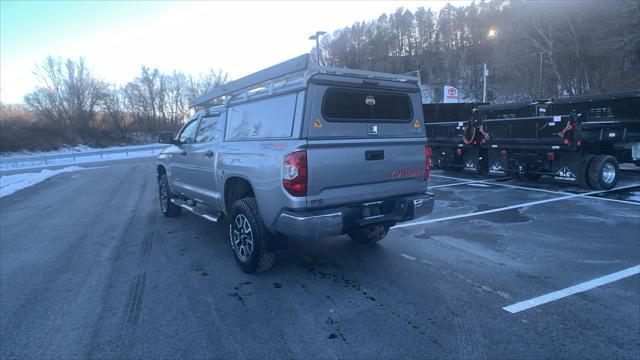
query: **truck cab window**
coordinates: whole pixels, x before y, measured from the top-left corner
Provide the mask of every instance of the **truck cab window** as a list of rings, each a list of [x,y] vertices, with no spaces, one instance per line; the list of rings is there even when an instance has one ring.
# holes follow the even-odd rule
[[[198,130],[195,140],[196,143],[204,143],[212,141],[220,138],[222,132],[219,126],[220,115],[216,115],[202,118]]]
[[[178,140],[182,143],[184,144],[193,142],[197,127],[198,122],[196,121],[198,120],[193,120],[190,122],[184,127],[179,135]]]

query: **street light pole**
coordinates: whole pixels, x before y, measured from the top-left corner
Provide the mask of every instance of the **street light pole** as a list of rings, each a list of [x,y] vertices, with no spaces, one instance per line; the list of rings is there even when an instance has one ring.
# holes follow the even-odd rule
[[[539,82],[540,86],[539,93],[539,99],[542,99],[543,95],[543,53],[541,50],[540,54],[540,58],[539,77]]]
[[[320,54],[319,37],[327,33],[324,31],[317,31],[315,34],[310,36],[309,39],[310,40],[315,40],[316,44],[316,57],[318,65],[321,65],[320,60]]]
[[[486,83],[489,72],[486,63],[483,63],[483,98],[482,103],[486,102]],[[497,35],[497,29],[493,27],[491,27],[488,32],[487,36],[490,40],[491,39],[495,38]]]
[[[486,82],[489,72],[487,68],[486,63],[483,63],[483,98],[482,103],[486,102]]]

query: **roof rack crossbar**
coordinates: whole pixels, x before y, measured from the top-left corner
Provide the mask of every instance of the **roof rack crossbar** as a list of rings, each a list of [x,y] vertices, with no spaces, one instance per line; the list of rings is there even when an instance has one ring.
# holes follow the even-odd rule
[[[208,102],[226,95],[237,92],[240,90],[252,87],[273,79],[284,76],[289,74],[306,70],[308,66],[308,55],[305,54],[278,64],[236,80],[214,89],[194,99],[190,103],[190,107],[206,105]]]
[[[319,66],[314,64],[310,64],[308,53],[294,58],[225,84],[191,100],[189,107],[206,106],[216,99],[226,97],[227,101],[235,97],[248,98],[265,92],[256,89],[264,88],[270,95],[281,89],[287,89],[296,84],[304,87],[311,75],[315,73],[355,76],[377,79],[419,83],[419,77],[391,74],[371,71]]]

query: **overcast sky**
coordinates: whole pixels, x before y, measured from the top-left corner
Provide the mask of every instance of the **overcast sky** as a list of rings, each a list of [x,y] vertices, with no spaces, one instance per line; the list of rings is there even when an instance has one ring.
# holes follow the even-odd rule
[[[464,6],[472,1],[365,1],[281,2],[269,1],[253,2],[245,1],[227,2],[217,1],[205,2],[143,1],[139,2],[77,1],[22,1],[0,0],[0,100],[5,103],[21,102],[24,95],[33,89],[36,84],[33,74],[34,63],[40,62],[48,55],[70,58],[84,57],[96,76],[110,82],[124,84],[138,74],[142,64],[168,72],[174,69],[193,74],[204,73],[210,68],[228,71],[233,79],[309,51],[314,44],[307,37],[317,30],[332,32],[358,21],[368,21],[401,7],[413,10],[421,6],[437,11],[448,2]]]

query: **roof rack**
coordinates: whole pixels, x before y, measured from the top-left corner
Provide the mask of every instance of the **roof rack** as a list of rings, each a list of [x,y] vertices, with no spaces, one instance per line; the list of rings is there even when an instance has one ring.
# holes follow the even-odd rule
[[[379,72],[331,67],[323,67],[310,63],[308,54],[304,54],[225,84],[191,100],[189,107],[202,107],[211,104],[217,99],[223,98],[227,101],[233,98],[239,98],[244,99],[273,94],[305,87],[310,76],[318,73],[362,77],[376,79],[419,83],[419,78],[414,76],[392,74]]]

